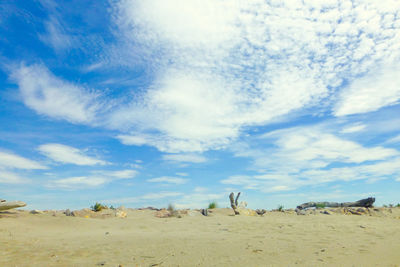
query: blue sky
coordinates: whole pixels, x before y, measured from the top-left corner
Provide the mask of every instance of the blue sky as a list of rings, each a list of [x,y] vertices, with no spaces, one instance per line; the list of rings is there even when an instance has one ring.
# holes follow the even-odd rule
[[[399,202],[400,169],[400,4],[396,0],[374,1],[258,1],[152,0],[144,1],[124,0],[102,1],[15,1],[0,1],[0,199],[27,201],[29,208],[54,209],[87,207],[98,201],[114,206],[123,205],[130,207],[153,206],[164,207],[171,203],[180,208],[200,208],[215,200],[223,207],[228,205],[228,193],[240,191],[251,208],[293,207],[306,201],[350,201],[375,195],[378,205]]]

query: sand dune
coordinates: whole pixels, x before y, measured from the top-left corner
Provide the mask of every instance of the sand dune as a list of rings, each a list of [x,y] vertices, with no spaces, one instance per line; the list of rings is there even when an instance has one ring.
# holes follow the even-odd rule
[[[127,209],[127,218],[90,218],[66,216],[60,212],[48,212],[41,214],[31,214],[27,211],[9,211],[0,213],[0,266],[297,266],[400,266],[400,207],[378,212],[373,216],[333,214],[329,215],[322,214],[301,216],[292,213],[268,212],[263,216],[232,216],[233,212],[229,209],[217,209],[208,217],[203,216],[198,212],[193,211],[179,218],[156,218],[153,210],[135,210]]]

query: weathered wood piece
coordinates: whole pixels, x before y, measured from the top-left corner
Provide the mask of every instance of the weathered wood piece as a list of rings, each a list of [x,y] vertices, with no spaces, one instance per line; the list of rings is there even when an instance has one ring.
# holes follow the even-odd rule
[[[5,202],[0,202],[0,211],[7,210],[15,208],[23,207],[27,204],[21,201],[9,201],[11,202],[3,201]]]
[[[208,216],[208,209],[201,209],[200,211],[202,215],[207,216]]]
[[[235,200],[234,197],[234,193],[232,192],[229,196],[230,201],[232,209],[234,210],[235,214],[236,215],[240,215],[239,211],[238,210],[238,199],[240,195],[240,191],[238,194]]]
[[[307,208],[316,207],[363,207],[370,208],[368,207],[373,207],[373,203],[375,202],[375,198],[371,197],[365,199],[363,199],[353,202],[346,202],[342,203],[332,202],[310,202],[304,203],[298,206],[297,207],[298,210],[302,210]]]

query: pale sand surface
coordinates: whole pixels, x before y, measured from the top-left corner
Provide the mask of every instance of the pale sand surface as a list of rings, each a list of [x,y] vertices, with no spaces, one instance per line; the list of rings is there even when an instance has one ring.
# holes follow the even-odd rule
[[[26,211],[12,211],[0,213],[0,266],[192,266],[400,266],[400,208],[394,208],[392,213],[381,217],[349,215],[310,215],[302,216],[277,212],[269,212],[263,216],[230,216],[233,210],[221,209],[213,212],[213,216],[206,217],[196,213],[179,218],[157,218],[151,210],[129,210],[127,218],[115,218],[100,219],[73,217],[68,217],[62,214],[30,214]]]

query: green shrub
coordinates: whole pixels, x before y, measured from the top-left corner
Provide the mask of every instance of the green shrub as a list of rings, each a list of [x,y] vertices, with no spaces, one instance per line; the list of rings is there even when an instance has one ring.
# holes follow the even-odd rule
[[[317,203],[319,204],[316,204],[316,208],[321,208],[321,209],[325,208],[325,204],[321,203]]]
[[[279,205],[277,209],[279,211],[283,211],[284,207],[283,205]]]
[[[100,203],[96,202],[96,204],[92,206],[91,205],[91,210],[97,212],[98,212],[104,209],[108,209],[108,207],[107,206]]]
[[[217,203],[215,202],[211,202],[210,204],[209,202],[208,209],[213,209],[217,208]]]

